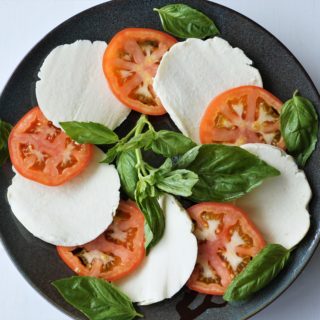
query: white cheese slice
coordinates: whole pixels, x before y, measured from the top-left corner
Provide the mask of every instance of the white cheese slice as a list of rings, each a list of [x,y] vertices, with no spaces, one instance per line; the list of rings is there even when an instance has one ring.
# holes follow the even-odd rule
[[[104,53],[107,47],[106,42],[100,41],[79,40],[71,44],[60,45],[51,51],[44,61],[38,74],[39,80],[36,84],[36,93],[38,104],[45,116],[49,119],[57,126],[63,121],[74,121],[97,122],[105,125],[112,130],[121,124],[127,117],[131,110],[123,105],[113,94],[109,87],[103,72],[102,61]]]
[[[164,299],[172,297],[176,293],[183,287],[189,278],[194,268],[197,257],[197,241],[195,237],[192,233],[192,223],[187,213],[172,195],[165,195],[159,200],[166,218],[166,224],[164,236],[160,241],[150,252],[140,267],[131,275],[116,283],[134,302],[138,302],[141,305],[146,305],[158,302]]]
[[[119,203],[120,197],[119,191],[120,185],[119,175],[113,165],[99,164],[104,155],[100,149],[95,148],[93,159],[85,171],[81,174],[62,186],[53,187],[45,186],[27,179],[16,173],[11,185],[8,189],[8,200],[13,213],[29,232],[46,242],[56,245],[69,246],[81,245],[94,239],[98,236],[108,227],[112,220]]]
[[[282,175],[265,180],[259,187],[236,201],[236,205],[245,210],[251,219],[261,232],[268,243],[275,243],[280,244],[289,249],[293,247],[301,241],[309,229],[310,223],[310,218],[307,207],[312,195],[309,184],[303,171],[299,170],[293,158],[278,148],[265,144],[246,144],[241,146],[244,149],[255,155],[280,171]]]
[[[251,66],[252,62],[244,53],[241,49],[231,47],[229,43],[221,38],[216,37],[208,40],[190,39],[176,44],[163,56],[153,84],[156,93],[167,111],[174,122],[181,131],[196,142],[199,143],[199,129],[201,120],[204,113],[211,100],[219,94],[231,88],[246,85],[251,85],[262,86],[262,80],[259,71]]]

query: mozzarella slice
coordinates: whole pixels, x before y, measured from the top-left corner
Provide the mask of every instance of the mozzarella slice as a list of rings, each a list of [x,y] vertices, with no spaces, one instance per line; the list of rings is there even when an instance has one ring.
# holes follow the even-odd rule
[[[120,198],[119,190],[120,186],[120,182],[118,174],[114,166],[98,163],[103,159],[104,155],[100,149],[95,148],[94,156],[90,164],[83,173],[62,186],[52,187],[42,185],[27,179],[17,174],[13,179],[7,195],[12,211],[16,217],[25,227],[29,231],[35,236],[47,242],[55,245],[70,246],[80,245],[88,242],[94,239],[102,233],[111,223],[115,212],[118,206]]]
[[[116,283],[134,302],[139,302],[140,306],[158,302],[164,299],[172,297],[176,293],[183,287],[189,278],[194,268],[197,257],[197,242],[195,237],[192,233],[192,223],[187,213],[175,199],[172,195],[165,195],[159,200],[166,218],[166,226],[164,235],[158,244],[154,247],[146,258],[143,264],[131,275]]]
[[[63,121],[74,121],[97,122],[105,125],[112,130],[121,124],[127,117],[130,112],[130,109],[121,104],[112,93],[109,87],[103,72],[102,63],[103,55],[107,46],[106,42],[100,41],[79,40],[71,44],[67,44],[59,46],[52,50],[43,63],[38,74],[39,80],[36,84],[36,94],[38,103],[45,116],[49,119],[57,126]]]
[[[246,85],[251,85],[262,86],[262,80],[259,71],[251,66],[252,62],[239,48],[232,48],[228,42],[218,37],[204,41],[197,39],[190,39],[176,44],[166,53],[162,59],[153,84],[155,91],[165,108],[176,125],[183,133],[198,143],[200,142],[199,133],[200,121],[207,107],[212,99],[219,94],[231,88]]]
[[[240,147],[255,155],[280,171],[281,175],[267,180],[260,186],[236,201],[237,205],[246,211],[250,218],[262,233],[267,242],[280,244],[289,249],[293,247],[301,241],[309,229],[310,223],[310,218],[307,207],[312,195],[309,184],[303,171],[299,170],[293,158],[281,150],[273,146],[265,144],[245,144]]]

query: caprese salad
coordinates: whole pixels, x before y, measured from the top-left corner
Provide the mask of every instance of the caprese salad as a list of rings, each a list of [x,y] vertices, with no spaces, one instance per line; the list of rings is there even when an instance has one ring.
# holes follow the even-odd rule
[[[165,32],[151,29],[131,28],[120,30],[109,42],[82,40],[56,47],[45,59],[39,71],[35,89],[38,103],[12,127],[0,119],[0,160],[2,165],[9,155],[15,174],[7,194],[13,215],[36,237],[55,246],[60,257],[77,276],[53,281],[54,285],[65,299],[91,319],[131,319],[142,316],[133,306],[133,302],[143,306],[170,298],[185,286],[200,293],[223,296],[226,301],[244,300],[268,284],[285,266],[293,249],[304,237],[311,225],[307,207],[311,197],[311,190],[302,168],[315,148],[318,132],[318,117],[312,102],[296,93],[285,103],[263,88],[262,76],[242,50],[233,47],[222,37],[212,20],[199,11],[182,4],[170,5],[157,9]],[[167,114],[181,131],[156,130],[147,117]],[[133,128],[124,136],[119,137],[113,130],[125,121],[132,109],[142,114]],[[152,166],[146,153],[157,155],[162,162],[160,166]],[[180,203],[182,197],[194,203],[186,209]],[[107,146],[106,153],[96,146]]]

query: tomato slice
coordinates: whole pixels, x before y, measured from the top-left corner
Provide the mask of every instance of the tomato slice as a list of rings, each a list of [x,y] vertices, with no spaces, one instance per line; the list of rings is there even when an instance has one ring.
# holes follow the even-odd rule
[[[92,158],[93,150],[93,145],[79,144],[71,140],[61,129],[54,126],[51,121],[47,120],[41,111],[39,107],[34,107],[18,122],[12,130],[8,140],[9,151],[12,164],[19,174],[29,179],[48,186],[55,186],[63,184],[81,173],[87,166]]]
[[[260,87],[252,86],[242,86],[226,91],[213,99],[206,110],[201,122],[200,129],[200,139],[202,143],[221,143],[233,145],[239,145],[247,143],[267,143],[282,148],[286,147],[280,131],[280,111],[283,104],[280,100],[264,89]]]
[[[75,247],[64,247],[58,246],[57,251],[62,259],[73,271],[82,276],[92,276],[102,278],[109,281],[114,281],[124,277],[130,273],[138,267],[145,256],[144,235],[144,217],[141,211],[137,207],[135,203],[130,201],[121,201],[119,207],[112,223],[105,232],[96,239],[84,245]]]
[[[194,232],[198,240],[198,256],[196,266],[187,284],[190,289],[206,294],[217,295],[223,295],[226,289],[234,277],[245,268],[248,263],[265,245],[265,241],[259,232],[247,216],[245,212],[231,204],[208,202],[203,202],[195,205],[189,208],[188,212],[195,223],[195,228]]]
[[[165,33],[153,29],[135,28],[127,28],[117,33],[109,43],[104,55],[103,62],[103,69],[112,91],[119,100],[130,108],[139,112],[149,115],[164,115],[166,112],[159,99],[156,95],[153,88],[153,80],[162,57],[177,40]]]

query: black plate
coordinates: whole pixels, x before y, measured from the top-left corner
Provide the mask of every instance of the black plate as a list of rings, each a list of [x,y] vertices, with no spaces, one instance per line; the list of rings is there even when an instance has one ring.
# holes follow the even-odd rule
[[[182,2],[174,0],[118,0],[96,6],[77,15],[60,25],[38,43],[19,65],[5,88],[0,100],[0,118],[15,124],[35,103],[34,85],[39,68],[46,55],[57,45],[73,42],[78,39],[103,40],[109,41],[114,34],[123,28],[130,27],[146,27],[162,30],[158,15],[151,10],[169,3]],[[267,287],[248,302],[236,305],[226,304],[221,299],[199,296],[183,290],[171,299],[151,306],[141,308],[141,312],[145,314],[145,319],[160,319],[164,320],[185,319],[217,319],[221,320],[247,318],[265,307],[275,299],[294,281],[311,257],[319,241],[320,207],[320,172],[317,167],[320,156],[319,144],[305,170],[313,191],[313,198],[310,205],[311,227],[306,237],[295,251],[288,267]],[[221,31],[222,36],[234,46],[239,46],[254,61],[256,66],[261,72],[265,88],[283,100],[290,98],[294,90],[298,88],[301,94],[312,100],[319,111],[320,97],[311,80],[303,68],[295,58],[280,42],[264,29],[246,17],[223,6],[201,0],[184,0],[183,2],[200,10],[215,20]],[[0,171],[0,233],[5,246],[14,262],[28,281],[33,286],[51,302],[76,319],[85,319],[82,315],[64,302],[49,283],[53,280],[72,275],[71,271],[59,260],[54,247],[35,238],[14,218],[6,198],[6,191],[13,175],[10,164],[6,164]],[[167,116],[154,118],[157,127],[175,128]],[[137,115],[133,113],[119,131],[124,131],[132,124]]]

